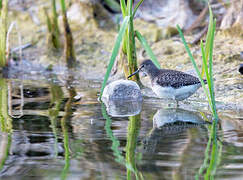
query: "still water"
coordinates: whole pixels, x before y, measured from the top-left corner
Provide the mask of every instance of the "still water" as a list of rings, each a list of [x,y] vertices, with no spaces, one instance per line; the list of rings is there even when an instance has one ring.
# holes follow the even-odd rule
[[[243,118],[239,111],[220,111],[220,123],[218,127],[217,137],[211,138],[210,130],[213,125],[206,120],[212,120],[207,110],[200,112],[194,109],[190,104],[188,108],[175,108],[166,106],[157,99],[145,98],[140,106],[136,106],[139,113],[129,117],[125,116],[127,108],[123,108],[120,115],[119,110],[120,105],[111,111],[104,105],[97,101],[98,86],[86,86],[80,87],[60,86],[39,81],[23,81],[0,79],[1,121],[0,144],[0,179],[80,179],[149,179],[153,180],[160,179],[183,179],[187,180],[194,179],[243,179]]]

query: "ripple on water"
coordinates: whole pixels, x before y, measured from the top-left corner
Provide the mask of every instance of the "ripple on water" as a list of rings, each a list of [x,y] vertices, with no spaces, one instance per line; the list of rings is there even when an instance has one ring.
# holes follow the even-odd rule
[[[160,178],[170,179],[174,176],[182,177],[184,179],[194,179],[205,159],[205,152],[209,138],[208,133],[209,123],[205,123],[200,113],[191,105],[194,101],[189,104],[182,105],[187,109],[169,108],[165,106],[166,102],[162,102],[157,99],[145,98],[140,115],[141,119],[125,117],[114,117],[108,116],[109,120],[103,117],[101,104],[97,100],[97,89],[92,89],[92,91],[88,88],[81,89],[75,88],[79,97],[75,99],[72,106],[73,114],[70,118],[64,119],[66,105],[70,95],[70,91],[65,87],[60,87],[63,92],[63,98],[56,96],[52,99],[59,89],[52,90],[51,84],[43,84],[33,83],[33,87],[29,81],[24,86],[24,105],[23,110],[24,114],[21,118],[12,120],[13,133],[9,135],[5,133],[0,133],[0,142],[1,146],[0,161],[7,149],[9,142],[11,146],[9,153],[0,172],[0,178],[12,177],[25,178],[30,176],[38,178],[60,178],[67,175],[67,179],[80,178],[85,178],[89,179],[92,177],[98,178],[113,179],[118,176],[121,179],[125,179],[130,165],[126,163],[126,156],[133,154],[138,172],[142,174],[145,179],[162,179]],[[243,176],[242,170],[243,166],[243,143],[242,134],[243,122],[239,119],[235,119],[229,116],[229,111],[225,114],[221,110],[221,128],[218,133],[219,138],[223,143],[220,158],[220,163],[217,167],[215,176],[220,179],[232,179]],[[13,112],[19,108],[20,101],[14,99]],[[54,110],[59,107],[59,115],[55,116]],[[18,98],[21,91],[15,90],[15,94]],[[129,143],[130,148],[135,147],[135,150],[127,149]],[[210,118],[207,111],[203,112]],[[139,131],[135,130],[140,126]],[[241,115],[234,113],[239,117]]]

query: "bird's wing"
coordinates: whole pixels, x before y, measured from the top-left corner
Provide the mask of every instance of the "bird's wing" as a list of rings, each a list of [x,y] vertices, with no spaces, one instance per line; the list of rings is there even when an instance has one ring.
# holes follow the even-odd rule
[[[199,79],[198,78],[193,76],[189,74],[184,73],[179,71],[171,70],[162,70],[161,73],[162,74],[155,79],[154,79],[159,85],[164,86],[170,86],[174,88],[178,88],[182,86],[187,86],[200,83]]]

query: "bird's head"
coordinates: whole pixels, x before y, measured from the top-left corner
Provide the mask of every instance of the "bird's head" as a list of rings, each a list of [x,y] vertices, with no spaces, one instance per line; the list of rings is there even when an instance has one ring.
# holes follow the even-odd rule
[[[136,74],[140,72],[142,72],[142,76],[146,76],[150,73],[148,72],[155,67],[156,69],[156,67],[151,60],[147,59],[149,60],[144,60],[140,65],[137,71],[136,71],[127,77],[128,78],[129,78]]]

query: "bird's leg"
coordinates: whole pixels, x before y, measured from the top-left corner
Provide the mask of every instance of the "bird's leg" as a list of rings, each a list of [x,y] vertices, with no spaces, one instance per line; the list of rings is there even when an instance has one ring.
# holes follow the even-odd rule
[[[171,108],[171,103],[169,103],[167,104],[168,108]]]
[[[168,102],[169,100],[168,107],[169,108],[174,108],[175,106],[174,100],[176,99],[169,99]]]
[[[176,108],[180,107],[179,106],[179,101],[176,100]]]

